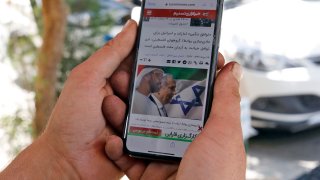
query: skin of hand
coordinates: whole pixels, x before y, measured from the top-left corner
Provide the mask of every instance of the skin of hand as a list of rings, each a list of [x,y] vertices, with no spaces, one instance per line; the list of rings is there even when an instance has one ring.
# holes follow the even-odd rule
[[[118,179],[123,176],[123,172],[108,159],[105,153],[105,146],[107,137],[114,133],[108,121],[109,118],[114,120],[114,116],[118,116],[117,112],[113,113],[107,117],[104,116],[102,109],[103,104],[118,100],[122,97],[127,96],[122,84],[128,84],[129,79],[123,79],[123,75],[122,70],[128,72],[130,61],[124,59],[130,59],[130,54],[134,46],[137,28],[137,24],[131,20],[125,26],[121,33],[90,57],[83,63],[79,65],[71,72],[49,120],[48,125],[43,134],[31,145],[18,155],[15,159],[0,175],[0,179],[103,179]],[[117,102],[114,102],[111,110],[117,108]]]
[[[123,153],[123,142],[120,137],[115,135],[109,136],[106,146],[106,152],[109,158],[113,160],[118,167],[125,172],[130,179],[204,179],[234,180],[245,179],[246,165],[246,158],[241,126],[240,119],[240,103],[239,84],[242,74],[241,66],[238,63],[232,62],[224,66],[224,57],[219,53],[218,64],[218,68],[219,72],[216,78],[214,90],[214,95],[211,113],[203,130],[190,145],[181,160],[180,164],[171,163],[153,162],[131,158],[127,155]],[[122,129],[125,109],[125,102],[118,102],[123,109],[119,108],[117,111],[122,111],[117,118],[110,121],[120,133]],[[111,104],[105,104],[103,112],[107,115],[112,113],[110,108]]]

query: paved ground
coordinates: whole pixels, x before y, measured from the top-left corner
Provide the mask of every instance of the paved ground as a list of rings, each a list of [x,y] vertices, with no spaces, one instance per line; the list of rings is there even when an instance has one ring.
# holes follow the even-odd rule
[[[287,180],[294,179],[300,175],[311,170],[319,164],[320,160],[320,128],[315,129],[295,134],[268,132],[263,133],[258,136],[251,139],[250,142],[248,154],[248,164],[247,179]]]

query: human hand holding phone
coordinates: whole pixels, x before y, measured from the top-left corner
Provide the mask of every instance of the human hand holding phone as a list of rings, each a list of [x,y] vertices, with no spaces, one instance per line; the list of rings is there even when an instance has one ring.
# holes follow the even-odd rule
[[[123,171],[132,179],[160,179],[180,177],[186,179],[198,179],[204,177],[208,179],[239,179],[244,178],[245,170],[245,156],[241,136],[239,117],[239,103],[238,82],[239,72],[233,63],[229,64],[222,68],[224,62],[221,55],[217,65],[222,69],[217,77],[214,106],[207,124],[203,131],[190,146],[182,160],[180,165],[133,159],[123,153],[121,137],[111,135],[121,133],[124,121],[126,105],[122,99],[128,97],[129,80],[132,69],[132,57],[128,56],[134,45],[137,24],[130,20],[127,25],[117,38],[98,51],[79,67],[73,71],[53,112],[48,126],[44,133],[31,145],[18,155],[8,167],[0,173],[0,179],[17,179],[21,178],[32,179],[55,179],[59,178],[72,179],[80,178],[85,179],[115,179],[121,177]],[[109,158],[105,156],[107,152]]]
[[[223,66],[224,62],[223,56],[220,53],[218,67],[220,70],[216,80],[216,84],[214,94],[213,104],[209,118],[205,127],[195,140],[191,143],[181,161],[180,164],[143,160],[132,158],[123,153],[123,142],[120,137],[113,135],[108,138],[106,146],[106,153],[120,169],[124,171],[130,179],[176,179],[174,178],[188,179],[245,179],[246,160],[240,121],[240,106],[239,83],[241,75],[241,70],[239,64],[233,62]],[[115,119],[110,119],[112,124],[116,126],[120,133],[123,121],[119,116]],[[112,113],[110,109],[111,104],[105,104],[104,111],[107,115]],[[122,104],[121,107],[124,108],[125,104],[119,100],[118,104]],[[124,109],[118,110],[123,112],[122,118],[124,116]]]
[[[123,152],[123,141],[119,136],[113,135],[108,137],[105,149],[108,156],[130,179],[218,179],[245,179],[246,160],[242,136],[242,132],[240,122],[240,106],[239,83],[241,76],[241,67],[236,63],[232,62],[224,66],[225,62],[223,56],[219,53],[218,63],[217,67],[219,71],[216,82],[213,104],[209,118],[204,129],[190,145],[180,163],[173,163],[145,160],[138,159],[130,157]],[[110,117],[109,122],[116,130],[118,134],[122,134],[126,108],[126,104],[120,98],[115,98],[111,101],[104,101],[103,110],[106,117]],[[132,59],[127,59],[120,71],[116,71],[114,75],[122,74],[122,80],[113,82],[113,87],[122,87],[122,99],[128,96],[129,79],[132,72]],[[116,104],[117,108],[111,108],[115,106]]]

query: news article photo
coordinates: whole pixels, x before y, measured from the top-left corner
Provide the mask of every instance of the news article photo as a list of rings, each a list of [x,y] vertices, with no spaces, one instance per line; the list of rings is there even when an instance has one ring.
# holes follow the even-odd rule
[[[206,89],[207,70],[205,69],[186,68],[174,67],[167,67],[153,66],[139,65],[136,76],[136,80],[134,90],[134,95],[132,105],[132,113],[137,114],[157,116],[174,118],[178,118],[196,120],[202,120]]]

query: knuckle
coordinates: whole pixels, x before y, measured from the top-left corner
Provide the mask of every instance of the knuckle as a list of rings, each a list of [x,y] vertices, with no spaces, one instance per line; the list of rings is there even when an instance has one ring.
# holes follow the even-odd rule
[[[84,66],[78,65],[78,66],[71,70],[70,74],[69,75],[68,79],[75,82],[80,87],[90,87],[94,83],[95,75],[96,71],[91,70],[87,68],[84,68]]]
[[[119,52],[118,52],[121,47],[120,44],[121,46],[120,42],[119,42],[114,39],[111,40],[107,43],[104,45],[104,49],[108,51],[108,52],[111,56],[112,57],[119,59],[121,58],[121,56]]]

